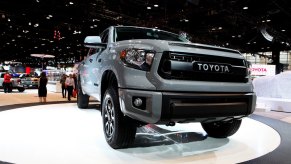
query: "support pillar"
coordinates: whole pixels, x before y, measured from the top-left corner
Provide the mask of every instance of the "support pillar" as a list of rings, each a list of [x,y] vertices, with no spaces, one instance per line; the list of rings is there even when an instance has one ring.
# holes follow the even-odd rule
[[[283,71],[282,64],[280,64],[280,43],[276,42],[274,42],[272,46],[272,58],[273,62],[271,63],[274,64],[276,67],[276,74],[278,74]]]

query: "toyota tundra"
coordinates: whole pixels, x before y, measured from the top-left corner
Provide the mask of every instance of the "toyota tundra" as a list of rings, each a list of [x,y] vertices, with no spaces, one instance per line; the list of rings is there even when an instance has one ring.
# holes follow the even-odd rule
[[[153,28],[149,28],[126,26],[111,26],[98,36],[87,36],[83,44],[89,48],[87,57],[79,64],[77,104],[79,108],[87,108],[90,96],[101,102],[101,110],[104,134],[107,142],[113,149],[129,147],[134,141],[137,127],[149,124],[162,124],[173,126],[178,123],[200,122],[203,128],[210,137],[225,138],[236,133],[240,126],[243,118],[254,112],[256,99],[250,77],[247,61],[238,51],[226,48],[194,43],[177,34]]]

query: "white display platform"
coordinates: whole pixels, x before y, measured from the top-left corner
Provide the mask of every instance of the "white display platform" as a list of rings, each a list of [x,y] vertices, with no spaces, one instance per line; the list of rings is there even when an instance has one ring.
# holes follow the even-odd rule
[[[122,163],[126,164],[133,163],[143,164],[148,163],[200,163],[238,163],[256,158],[264,155],[276,149],[280,143],[280,136],[274,129],[260,122],[247,118],[243,119],[241,127],[237,133],[230,137],[225,139],[217,139],[205,136],[205,133],[199,123],[178,124],[173,127],[149,125],[139,129],[134,146],[131,148],[115,150],[108,146],[104,138],[100,111],[93,109],[79,110],[74,102],[66,104],[45,105],[21,108],[0,112],[0,161],[15,163],[20,164],[26,163],[33,164],[62,164],[66,163],[71,164]],[[153,129],[160,129],[159,131]]]
[[[260,77],[256,78],[253,80],[254,90],[257,96],[256,110],[266,111],[275,110],[273,111],[291,112],[291,71],[287,71],[274,76],[268,76]]]
[[[287,71],[274,76],[268,76],[258,77],[253,80],[254,91],[258,97],[280,98],[285,99],[290,99],[291,101],[291,71]]]
[[[291,112],[291,99],[274,98],[264,97],[257,97],[256,110],[265,111],[276,111],[287,112]]]
[[[50,81],[49,81],[47,85],[47,90],[53,92],[57,92],[57,93],[61,92],[61,86],[60,82],[58,82],[52,81],[54,82]]]

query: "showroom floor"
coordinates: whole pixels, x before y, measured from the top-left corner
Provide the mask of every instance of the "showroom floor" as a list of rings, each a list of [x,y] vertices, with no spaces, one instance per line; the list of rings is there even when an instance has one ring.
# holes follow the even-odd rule
[[[273,159],[285,159],[290,156],[283,153],[290,146],[289,132],[285,135],[286,131],[290,131],[291,113],[276,112],[263,110],[257,111],[249,118],[245,118],[239,131],[234,135],[226,139],[215,139],[207,136],[198,123],[184,124],[178,124],[174,127],[149,125],[138,129],[135,142],[133,147],[126,149],[114,150],[109,147],[104,139],[98,102],[92,100],[92,104],[88,110],[79,110],[75,105],[76,98],[69,102],[58,93],[48,92],[47,103],[38,103],[37,90],[33,89],[27,89],[24,93],[14,92],[7,94],[0,90],[0,162],[10,163],[96,163],[100,162],[113,163],[129,163],[134,160],[140,163],[238,163],[246,161],[249,163],[264,163]]]

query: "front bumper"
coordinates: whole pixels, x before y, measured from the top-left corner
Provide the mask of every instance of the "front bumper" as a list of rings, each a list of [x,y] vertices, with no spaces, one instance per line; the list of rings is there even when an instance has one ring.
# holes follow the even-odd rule
[[[119,89],[120,104],[122,112],[132,118],[148,123],[157,123],[180,122],[190,122],[215,121],[222,120],[228,118],[238,118],[246,116],[252,113],[255,109],[256,97],[254,93],[205,93],[171,92],[164,92],[150,91],[127,89]],[[140,98],[145,100],[145,104],[144,108],[139,108],[134,105],[134,98]]]

